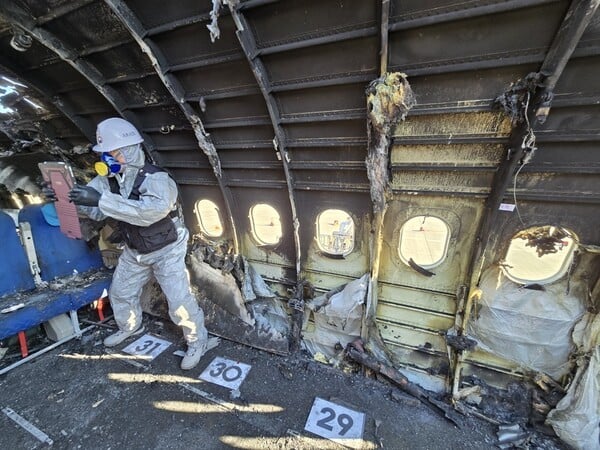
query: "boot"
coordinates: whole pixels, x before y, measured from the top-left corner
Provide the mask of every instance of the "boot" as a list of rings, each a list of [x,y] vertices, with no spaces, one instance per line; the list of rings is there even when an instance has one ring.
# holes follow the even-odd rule
[[[113,347],[119,344],[131,336],[137,335],[142,333],[145,329],[143,325],[135,330],[131,331],[124,331],[120,330],[113,334],[105,338],[103,342],[105,347]]]
[[[180,366],[182,370],[189,370],[195,367],[199,362],[201,358],[206,352],[206,341],[201,342],[197,342],[188,345],[188,348],[181,362]]]

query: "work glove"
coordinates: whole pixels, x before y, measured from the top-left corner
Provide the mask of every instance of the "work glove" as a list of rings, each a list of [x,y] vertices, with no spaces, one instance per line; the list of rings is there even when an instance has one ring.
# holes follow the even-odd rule
[[[56,193],[49,183],[45,182],[43,182],[41,191],[45,201],[48,202],[53,202],[57,201]]]
[[[107,241],[112,244],[118,244],[124,241],[123,235],[120,230],[115,230],[107,237]]]
[[[89,186],[75,185],[71,190],[68,195],[70,201],[76,205],[87,206],[98,206],[99,201],[101,196],[100,192]]]

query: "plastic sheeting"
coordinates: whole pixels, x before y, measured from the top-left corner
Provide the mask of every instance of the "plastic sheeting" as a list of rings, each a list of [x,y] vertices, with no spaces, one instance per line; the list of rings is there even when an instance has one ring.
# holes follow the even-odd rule
[[[269,287],[262,278],[248,262],[246,258],[242,257],[244,274],[243,279],[241,282],[241,292],[245,302],[249,302],[259,298],[275,298],[276,296],[274,292]]]
[[[566,395],[548,415],[547,422],[555,431],[560,438],[575,449],[589,450],[600,449],[599,439],[600,435],[599,425],[600,419],[600,347],[600,316],[588,314],[577,326],[573,333],[573,338],[578,347],[579,353],[583,355],[578,361],[578,369]]]
[[[470,322],[469,334],[476,339],[481,348],[527,367],[547,374],[554,378],[559,378],[570,370],[569,355],[573,347],[571,335],[574,326],[584,314],[583,302],[573,295],[566,294],[566,284],[561,282],[544,286],[544,290],[526,289],[509,280],[497,267],[485,273],[480,284],[481,296],[478,302],[476,318]]]
[[[287,340],[290,329],[288,317],[282,302],[275,298],[268,298],[264,299],[259,299],[250,303],[248,307],[252,310],[252,315],[256,321],[256,327],[258,334],[265,333],[271,334],[273,339],[280,340]]]
[[[363,312],[362,306],[365,300],[370,275],[366,274],[360,278],[349,283],[339,292],[331,296],[326,304],[313,312],[315,326],[314,330],[308,330],[304,332],[304,338],[303,342],[306,349],[314,355],[319,352],[329,358],[335,357],[336,352],[335,348],[337,343],[344,347],[356,338],[360,337]],[[310,302],[306,307],[311,309]],[[319,301],[314,304],[321,304]]]

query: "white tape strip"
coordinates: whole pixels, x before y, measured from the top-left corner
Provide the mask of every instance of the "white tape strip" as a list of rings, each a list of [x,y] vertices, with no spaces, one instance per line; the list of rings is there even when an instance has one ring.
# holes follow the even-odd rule
[[[207,392],[200,389],[194,387],[186,383],[179,383],[179,385],[188,390],[196,394],[217,405],[228,411],[235,411],[239,409],[236,405],[230,402],[225,401]]]
[[[269,419],[265,415],[257,414],[258,411],[247,411],[253,407],[240,405],[223,400],[210,393],[185,383],[178,383],[178,385],[211,402],[220,407],[224,412],[235,413],[237,419],[252,426],[262,430],[274,436],[280,434],[280,432],[273,420]]]
[[[514,204],[501,203],[499,207],[499,210],[503,211],[507,211],[511,212],[515,210],[516,205]]]
[[[51,446],[53,444],[53,440],[47,435],[25,419],[11,409],[5,406],[2,410],[8,417],[26,430],[40,441],[46,443]]]

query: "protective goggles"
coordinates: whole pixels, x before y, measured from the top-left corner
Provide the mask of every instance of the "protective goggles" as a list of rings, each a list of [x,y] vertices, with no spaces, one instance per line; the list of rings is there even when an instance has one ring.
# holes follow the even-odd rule
[[[96,173],[101,176],[107,176],[121,172],[122,166],[120,162],[108,153],[101,153],[101,161],[95,162],[94,166]]]

